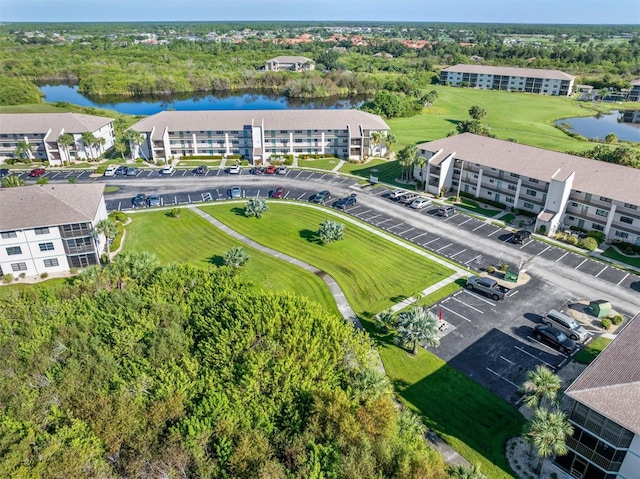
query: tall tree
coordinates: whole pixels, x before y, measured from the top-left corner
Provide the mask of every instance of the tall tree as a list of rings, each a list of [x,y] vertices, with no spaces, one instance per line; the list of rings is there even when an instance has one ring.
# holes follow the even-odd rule
[[[105,243],[107,258],[110,259],[110,242],[114,237],[117,231],[115,223],[109,219],[103,219],[94,225],[93,235],[104,235],[106,240],[106,245]]]
[[[72,135],[68,133],[63,133],[58,137],[57,141],[60,147],[65,151],[66,161],[70,161],[70,146],[74,144],[74,139]]]
[[[88,150],[89,154],[89,158],[94,161],[94,151],[93,149],[95,145],[97,140],[93,133],[89,132],[85,132],[81,134],[85,155]]]
[[[487,109],[478,105],[473,105],[469,110],[469,115],[475,120],[481,120],[487,117],[488,113]]]
[[[418,150],[417,145],[413,144],[409,144],[398,153],[398,159],[399,163],[402,168],[402,176],[406,181],[410,181],[411,175],[411,170],[416,161]]]
[[[557,394],[561,386],[561,379],[549,369],[543,365],[538,365],[535,369],[527,372],[527,379],[520,389],[525,395],[524,403],[531,408],[539,407],[546,400],[552,404],[557,404]]]
[[[425,183],[424,184],[423,189],[427,190],[426,189],[426,181],[424,177],[424,168],[427,164],[427,159],[421,156],[416,158],[416,163],[415,161],[416,167],[417,165],[420,170],[420,180]]]
[[[14,156],[19,159],[25,160],[32,161],[33,155],[34,145],[23,140],[17,142],[14,152]]]
[[[120,154],[123,161],[125,160],[125,156],[124,155],[127,150],[127,144],[124,138],[120,136],[118,136],[115,141],[114,146],[115,151]]]
[[[131,155],[131,159],[135,159],[138,155],[140,146],[144,140],[144,136],[140,133],[131,129],[129,129],[124,132],[123,138],[129,143],[129,146]]]
[[[2,187],[4,188],[15,187],[24,186],[25,184],[24,180],[18,176],[16,175],[11,175],[2,179]]]
[[[96,137],[94,142],[92,146],[97,147],[100,155],[98,156],[102,156],[104,153],[104,146],[106,143],[106,139],[103,137]]]
[[[525,437],[538,452],[539,460],[536,469],[539,474],[544,458],[554,455],[564,455],[568,452],[565,439],[573,434],[573,427],[566,416],[562,411],[556,410],[550,411],[544,408],[537,408],[532,417],[525,430]]]
[[[370,141],[373,148],[372,149],[373,151],[377,150],[378,152],[378,156],[382,156],[382,149],[381,147],[384,141],[384,133],[380,131],[373,131],[370,135]]]
[[[412,346],[412,353],[414,356],[418,354],[418,347],[420,344],[432,346],[438,346],[440,342],[438,334],[438,318],[432,313],[419,306],[415,306],[408,311],[399,314],[396,327],[398,336],[403,344]]]
[[[386,146],[387,152],[387,156],[389,156],[392,152],[393,146],[398,143],[397,137],[395,134],[387,132],[385,136],[384,142]]]

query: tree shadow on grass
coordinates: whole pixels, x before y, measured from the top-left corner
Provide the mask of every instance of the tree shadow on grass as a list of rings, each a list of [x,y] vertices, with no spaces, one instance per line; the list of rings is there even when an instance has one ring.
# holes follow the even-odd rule
[[[224,266],[224,259],[222,256],[218,255],[214,255],[210,257],[207,260],[209,263],[219,267]]]
[[[232,213],[233,213],[237,216],[245,216],[245,208],[243,207],[236,207],[238,206],[231,208]]]
[[[407,299],[410,296],[402,295],[397,295],[390,298],[390,300],[394,303],[398,303],[403,301]]]
[[[446,121],[456,126],[462,122],[462,120],[454,119],[446,119]]]
[[[303,229],[299,231],[299,236],[303,239],[310,243],[316,244],[323,245],[323,244],[318,235],[316,231],[314,231],[307,229]]]

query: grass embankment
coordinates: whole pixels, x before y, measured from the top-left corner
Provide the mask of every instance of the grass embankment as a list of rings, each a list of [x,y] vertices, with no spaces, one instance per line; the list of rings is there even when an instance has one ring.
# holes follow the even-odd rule
[[[484,208],[474,201],[464,197],[461,197],[459,202],[455,202],[453,199],[449,200],[450,203],[454,203],[459,206],[465,209],[483,216],[492,217],[498,214],[502,210]]]
[[[148,212],[131,215],[132,222],[126,228],[124,251],[133,252],[147,251],[155,254],[162,263],[177,262],[184,262],[203,267],[214,265],[222,265],[225,252],[234,246],[243,246],[250,258],[247,264],[242,268],[241,276],[264,290],[289,291],[306,296],[338,315],[340,314],[330,293],[320,278],[297,267],[248,247],[223,233],[205,220],[187,209],[181,209],[180,218],[169,218],[165,211]]]
[[[590,364],[604,349],[612,340],[612,339],[602,337],[598,337],[591,341],[575,355],[574,359],[578,362],[584,364]]]
[[[298,166],[303,167],[330,171],[338,165],[341,159],[335,158],[320,158],[316,159],[298,159]]]
[[[292,256],[296,256],[328,272],[338,281],[366,328],[377,343],[387,372],[404,404],[419,414],[428,426],[447,440],[456,450],[473,463],[478,463],[487,476],[493,478],[507,478],[514,477],[504,457],[504,445],[508,437],[520,435],[524,421],[515,408],[424,349],[414,358],[404,349],[396,345],[390,335],[380,335],[374,324],[374,314],[435,281],[433,265],[424,266],[429,261],[350,224],[346,225],[344,241],[323,246],[317,243],[314,232],[322,221],[330,216],[315,210],[271,202],[269,212],[260,220],[244,218],[232,206],[212,205],[201,208],[232,228],[253,239]],[[462,287],[457,282],[421,300],[419,304],[431,304]]]
[[[19,279],[10,284],[3,284],[0,288],[0,300],[6,299],[27,289],[55,289],[67,284],[70,278],[53,278],[42,282],[33,284],[23,282]]]
[[[373,159],[365,164],[351,163],[346,163],[341,167],[340,172],[344,173],[348,173],[360,176],[367,179],[371,176],[377,177],[379,182],[401,186],[408,189],[414,189],[416,184],[407,185],[398,183],[396,180],[401,176],[401,168],[398,162],[394,161],[379,159]]]
[[[622,254],[615,246],[611,246],[603,252],[603,256],[629,265],[640,269],[640,257],[633,257]]]

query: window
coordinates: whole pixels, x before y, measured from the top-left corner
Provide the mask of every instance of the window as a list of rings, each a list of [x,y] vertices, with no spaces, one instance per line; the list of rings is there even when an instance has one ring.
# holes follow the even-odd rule
[[[539,182],[539,180],[533,178],[529,178],[529,180],[531,183],[538,184]]]
[[[7,247],[6,249],[7,255],[18,255],[22,254],[21,247],[19,246],[16,246],[12,247]]]
[[[27,266],[26,263],[22,262],[21,263],[17,263],[11,264],[12,270],[15,272],[25,271],[27,270]]]
[[[571,206],[577,208],[579,206],[577,202],[571,202]]]
[[[637,210],[638,208],[638,206],[633,204],[626,203],[625,202],[624,207],[627,208],[634,210]]]
[[[15,231],[11,231],[9,232],[5,232],[1,233],[2,240],[3,239],[15,238],[17,237],[17,233]]]
[[[571,221],[575,221],[575,217],[573,216],[568,216],[568,220]]]
[[[600,231],[604,231],[604,226],[601,225],[596,223],[592,223],[592,229],[598,230]]]
[[[537,192],[536,191],[531,189],[527,189],[526,192],[527,195],[535,197],[537,194]]]
[[[509,203],[514,203],[514,198],[510,197],[506,197],[506,202]]]
[[[518,174],[514,173],[510,173],[510,176],[515,178],[519,178],[521,176]]]
[[[606,210],[600,209],[596,209],[596,215],[604,217],[607,217],[608,215],[608,211]]]
[[[489,183],[494,183],[496,182],[492,179],[489,179]]]
[[[531,203],[527,202],[523,202],[523,205],[525,208],[532,209],[534,208],[534,205]]]
[[[55,267],[59,266],[59,262],[57,258],[52,258],[54,259],[45,259],[44,262],[44,266],[47,267]]]
[[[633,218],[622,216],[621,215],[620,220],[621,222],[629,224],[633,224]]]
[[[615,234],[615,236],[623,238],[628,238],[628,233],[620,231],[616,231]]]
[[[49,242],[45,243],[40,243],[39,246],[40,251],[50,251],[54,250],[54,246],[52,242]]]
[[[607,203],[611,203],[612,200],[611,199],[606,197],[600,196],[600,201],[607,202]]]

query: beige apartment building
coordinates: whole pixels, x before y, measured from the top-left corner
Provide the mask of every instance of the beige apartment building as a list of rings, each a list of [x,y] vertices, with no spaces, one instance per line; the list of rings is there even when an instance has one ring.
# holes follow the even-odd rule
[[[385,133],[390,129],[380,116],[356,110],[253,110],[213,111],[164,111],[148,117],[130,127],[141,134],[144,140],[141,145],[132,145],[132,157],[142,157],[151,161],[199,155],[216,156],[240,156],[254,164],[268,163],[270,159],[291,155],[295,157],[306,154],[331,156],[360,160],[370,156],[380,156],[386,153],[386,144],[377,145],[371,139],[371,133],[377,131]]]
[[[315,69],[315,63],[312,59],[302,56],[278,56],[267,61],[265,65],[265,71],[293,71],[298,72],[311,71]]]
[[[491,200],[535,215],[535,229],[550,235],[560,230],[574,226],[587,230],[598,230],[604,232],[608,240],[617,240],[640,245],[640,170],[585,158],[472,134],[466,133],[418,145],[419,155],[428,160],[422,171],[415,167],[414,176],[425,182],[427,191],[436,195],[443,190],[455,195],[464,192],[481,199]]]
[[[475,88],[525,92],[558,96],[568,96],[572,94],[575,77],[558,70],[551,70],[494,66],[479,65],[460,64],[440,70],[440,85],[467,86]]]
[[[69,162],[96,158],[114,146],[115,141],[114,118],[103,117],[73,113],[31,113],[27,114],[0,114],[0,161],[15,158],[15,153],[18,143],[24,142],[32,146],[29,154],[33,159],[46,160],[52,166],[58,166]],[[82,139],[82,133],[91,133],[99,141],[93,145],[85,145]],[[68,147],[59,143],[59,137],[64,134],[70,134],[73,138],[73,142]]]

